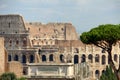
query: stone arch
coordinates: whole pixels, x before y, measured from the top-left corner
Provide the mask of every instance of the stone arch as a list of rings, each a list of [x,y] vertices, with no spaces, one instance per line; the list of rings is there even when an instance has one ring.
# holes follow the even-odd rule
[[[46,55],[42,55],[42,61],[46,61]]]
[[[93,63],[93,56],[94,55],[90,54],[88,56],[89,61],[92,63]]]
[[[53,61],[54,60],[53,55],[54,54],[50,54],[49,57],[49,61]]]
[[[85,54],[82,54],[81,59],[81,63],[86,62],[86,58]]]
[[[25,37],[23,40],[23,46],[27,46],[27,39]]]
[[[72,57],[69,53],[67,56],[67,63],[71,63],[72,61]]]
[[[114,54],[114,61],[117,62],[118,61],[118,57],[117,54]]]
[[[65,62],[64,59],[64,55],[62,54],[61,53],[59,57],[61,62]]]
[[[8,61],[11,61],[12,59],[11,55],[8,55]]]
[[[74,64],[79,63],[79,56],[78,55],[74,55]]]
[[[34,55],[31,54],[30,57],[30,63],[34,63]]]
[[[95,72],[95,76],[98,80],[99,79],[100,73],[99,69],[98,71],[97,69]]]
[[[104,55],[102,55],[102,65],[106,64],[106,56]]]
[[[18,55],[15,55],[14,57],[14,61],[18,61],[19,59]]]
[[[16,45],[18,45],[19,44],[19,40],[17,39],[16,41]]]
[[[26,63],[26,55],[22,55],[22,63]]]
[[[105,70],[102,70],[102,74],[105,73]]]
[[[95,62],[99,62],[100,58],[99,54],[96,54],[95,57]]]

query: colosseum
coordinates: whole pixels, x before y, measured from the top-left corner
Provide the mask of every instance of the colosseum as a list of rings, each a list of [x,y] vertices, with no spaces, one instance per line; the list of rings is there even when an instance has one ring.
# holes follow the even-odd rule
[[[38,74],[44,74],[39,72],[42,68],[47,69],[53,70],[53,71],[56,75],[56,73],[54,70],[57,70],[59,66],[61,69],[58,72],[59,73],[63,71],[62,70],[65,66],[65,69],[69,70],[70,72],[65,71],[65,75],[69,75],[73,76],[72,71],[73,73],[72,65],[81,63],[79,64],[85,63],[89,65],[89,71],[91,79],[87,79],[90,80],[94,80],[99,79],[100,76],[104,71],[106,67],[109,63],[109,57],[107,53],[103,50],[93,45],[88,45],[84,44],[79,40],[79,36],[76,31],[74,27],[71,23],[53,23],[43,24],[39,22],[26,22],[21,15],[0,15],[0,41],[2,40],[0,48],[3,52],[0,53],[7,53],[5,54],[0,55],[2,63],[0,66],[3,71],[1,72],[4,72],[6,66],[5,63],[10,63],[9,66],[9,71],[11,70],[15,72],[20,69],[23,72],[16,72],[22,74],[20,75],[36,77],[34,76]],[[112,56],[116,66],[118,66],[120,55],[119,57],[120,49],[120,45],[118,42],[117,45],[112,48],[114,48],[112,52],[113,52]],[[47,80],[55,80],[53,79],[44,79]],[[39,68],[35,67],[37,66],[41,66]],[[5,50],[4,52],[3,47],[3,45]],[[49,72],[45,71],[47,72],[45,73],[51,73]],[[4,66],[1,65],[5,64],[4,65]],[[53,66],[53,68],[50,67]]]

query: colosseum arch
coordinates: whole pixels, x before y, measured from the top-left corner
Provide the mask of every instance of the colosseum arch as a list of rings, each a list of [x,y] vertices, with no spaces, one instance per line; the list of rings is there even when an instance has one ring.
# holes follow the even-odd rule
[[[118,57],[117,54],[114,54],[114,61],[117,62],[118,61]]]
[[[105,73],[105,70],[102,70],[102,74]]]
[[[93,64],[93,56],[94,55],[90,54],[89,53],[88,58],[91,64],[92,62]]]
[[[14,57],[14,61],[18,61],[19,59],[18,55],[15,55]]]
[[[98,70],[96,70],[95,72],[95,76],[98,80],[100,76],[100,71]]]
[[[26,46],[27,44],[27,39],[25,37],[23,40],[23,46]]]
[[[30,63],[34,63],[34,55],[31,54],[29,60],[30,58]]]
[[[42,60],[43,62],[48,60],[46,60],[46,55],[42,55]]]
[[[26,63],[26,55],[22,55],[22,63]]]
[[[96,54],[95,57],[95,62],[98,62],[99,63],[100,58],[99,54]]]
[[[69,53],[67,56],[67,63],[71,63],[72,61],[72,57]]]
[[[79,63],[79,56],[78,55],[74,55],[74,64]]]
[[[51,55],[50,53],[49,57],[49,61],[53,61],[54,59],[52,58],[54,58],[52,53]]]
[[[82,54],[81,59],[81,63],[86,62],[86,55],[84,54]]]
[[[12,57],[9,53],[8,57],[8,61],[11,61],[12,59]]]
[[[106,56],[104,55],[102,55],[102,65],[106,64]]]
[[[64,55],[62,54],[61,53],[59,57],[61,62],[65,62],[64,59]]]

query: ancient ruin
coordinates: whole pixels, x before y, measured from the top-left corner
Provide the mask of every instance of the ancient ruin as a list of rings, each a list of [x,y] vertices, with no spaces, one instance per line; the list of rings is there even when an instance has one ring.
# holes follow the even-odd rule
[[[7,71],[11,71],[15,72],[12,68],[17,68],[17,64],[20,71],[16,72],[20,74],[18,74],[18,76],[22,76],[26,75],[28,78],[32,78],[39,74],[36,72],[39,67],[34,70],[32,66],[38,66],[45,65],[49,67],[51,64],[53,67],[57,66],[56,69],[60,71],[63,68],[58,69],[61,65],[70,67],[68,66],[79,64],[83,64],[84,63],[89,65],[90,80],[99,79],[100,76],[104,71],[106,67],[109,63],[109,57],[104,50],[101,49],[93,45],[88,45],[84,44],[79,40],[79,36],[76,32],[75,28],[74,27],[71,23],[53,23],[43,24],[39,22],[26,22],[21,15],[0,15],[0,38],[1,36],[0,40],[0,54],[1,52],[0,58],[2,62],[1,61],[0,68],[0,73],[6,72]],[[114,46],[112,57],[113,55],[113,59],[116,64],[117,67],[119,62],[120,45],[118,42],[116,46]],[[69,75],[72,75],[72,72],[68,72]],[[31,77],[32,72],[33,73],[33,77]],[[21,63],[13,62],[17,61]],[[9,66],[6,66],[7,62]],[[79,79],[79,76],[75,77]],[[79,69],[76,68],[78,71]],[[74,78],[73,75],[72,78]]]

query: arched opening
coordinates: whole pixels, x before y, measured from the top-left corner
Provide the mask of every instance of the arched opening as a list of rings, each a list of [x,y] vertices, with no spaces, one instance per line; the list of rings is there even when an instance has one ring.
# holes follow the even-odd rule
[[[34,56],[32,55],[30,55],[30,63],[33,63],[34,61]]]
[[[79,63],[79,59],[78,55],[74,55],[74,64],[75,64]]]
[[[71,63],[72,61],[72,57],[69,53],[67,56],[67,63]]]
[[[42,60],[43,62],[46,61],[46,56],[44,55],[42,55]]]
[[[11,55],[8,55],[8,61],[11,61]]]
[[[102,65],[106,64],[106,56],[104,55],[102,55]]]
[[[24,55],[22,55],[22,63],[26,63],[26,56]]]
[[[96,78],[99,79],[100,74],[99,70],[96,70],[95,73]]]
[[[93,64],[93,57],[91,53],[90,55],[89,53],[88,58],[91,64],[92,62]]]
[[[19,44],[19,40],[17,39],[16,41],[16,45],[18,45]]]
[[[27,41],[25,37],[23,40],[23,46],[27,46]]]
[[[96,54],[95,57],[95,62],[98,62],[99,64],[99,54]]]
[[[19,59],[18,60],[18,55],[15,55],[14,57],[14,61],[18,61]]]
[[[60,57],[60,61],[63,62],[64,62],[64,57],[61,53]]]
[[[52,53],[49,57],[49,61],[53,61],[53,55]]]
[[[102,70],[102,74],[105,73],[105,70]]]
[[[114,61],[117,62],[118,61],[118,57],[117,54],[114,54]]]
[[[81,58],[81,63],[87,62],[86,61],[86,56],[83,54]]]

